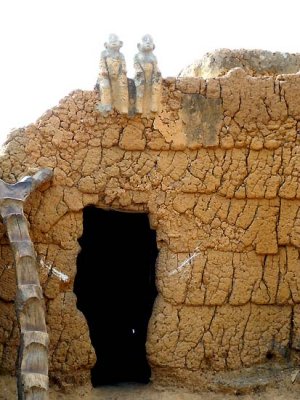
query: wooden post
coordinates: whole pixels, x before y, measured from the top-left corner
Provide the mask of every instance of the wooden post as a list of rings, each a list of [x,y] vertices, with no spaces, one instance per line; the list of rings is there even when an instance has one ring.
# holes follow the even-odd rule
[[[16,311],[20,332],[20,344],[18,358],[17,371],[18,400],[48,400],[48,336],[45,319],[45,312],[43,295],[38,276],[36,254],[29,234],[27,221],[23,211],[23,204],[26,199],[39,185],[50,180],[53,175],[53,171],[47,168],[39,171],[33,176],[28,176],[15,184],[8,184],[0,179],[0,212],[3,222],[6,227],[9,240],[13,252],[16,270],[17,287],[16,300]]]

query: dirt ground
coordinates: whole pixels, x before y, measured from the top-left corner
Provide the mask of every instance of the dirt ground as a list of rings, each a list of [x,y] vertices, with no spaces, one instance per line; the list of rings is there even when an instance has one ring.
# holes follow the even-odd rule
[[[94,389],[91,391],[87,388],[81,388],[68,393],[59,393],[50,389],[50,400],[141,400],[237,400],[237,398],[244,400],[295,400],[300,398],[300,383],[297,378],[293,385],[289,386],[279,383],[276,388],[272,388],[260,389],[254,393],[241,395],[205,392],[201,393],[192,393],[178,389],[170,389],[155,387],[150,384],[146,385],[134,384],[122,384]],[[0,376],[0,400],[16,400],[15,378]]]

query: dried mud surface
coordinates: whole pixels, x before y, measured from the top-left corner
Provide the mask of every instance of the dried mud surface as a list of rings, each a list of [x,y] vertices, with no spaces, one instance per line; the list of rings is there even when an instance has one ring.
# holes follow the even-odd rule
[[[164,80],[161,109],[157,114],[146,117],[138,115],[130,117],[113,112],[105,117],[96,110],[100,95],[95,91],[77,91],[70,94],[33,124],[11,133],[0,155],[0,177],[7,182],[13,183],[43,167],[54,168],[53,181],[31,194],[24,207],[30,226],[30,234],[38,255],[40,280],[45,298],[49,336],[49,375],[52,380],[80,386],[89,382],[91,369],[96,359],[84,315],[77,308],[73,285],[76,272],[76,259],[80,250],[78,240],[82,234],[83,209],[87,205],[126,212],[139,212],[148,214],[151,227],[155,230],[159,254],[156,265],[156,282],[158,293],[148,328],[147,355],[155,384],[217,391],[227,373],[266,364],[279,364],[297,368],[300,364],[300,203],[300,74],[252,77],[240,68],[236,68],[216,79],[186,78]],[[0,369],[3,374],[14,374],[19,338],[14,302],[16,296],[15,273],[12,256],[3,227],[0,226]],[[68,275],[68,282],[61,281],[59,274]]]

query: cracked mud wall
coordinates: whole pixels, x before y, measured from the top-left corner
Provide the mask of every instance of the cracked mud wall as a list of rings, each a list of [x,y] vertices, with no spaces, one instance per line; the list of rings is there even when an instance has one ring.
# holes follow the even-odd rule
[[[50,341],[50,375],[54,380],[80,384],[89,380],[89,372],[95,361],[95,356],[84,317],[77,309],[72,287],[76,271],[76,258],[79,251],[77,240],[82,235],[82,208],[87,205],[148,213],[152,227],[156,229],[159,252],[156,269],[158,294],[149,326],[147,350],[154,381],[188,386],[209,385],[215,370],[219,373],[265,363],[299,363],[300,337],[300,133],[300,74],[271,77],[249,77],[242,69],[234,69],[224,76],[212,79],[190,78],[164,80],[162,109],[154,118],[128,117],[114,113],[105,118],[95,111],[99,93],[77,91],[64,98],[58,106],[47,112],[35,123],[12,134],[0,157],[1,179],[14,183],[20,176],[40,167],[54,168],[54,179],[52,183],[32,194],[26,204],[26,213],[30,222],[30,232],[42,264],[52,267],[69,276],[69,282],[63,282],[41,265],[40,275],[45,294]],[[4,373],[14,371],[18,342],[18,333],[14,310],[15,282],[12,256],[1,224],[0,289],[0,370]]]

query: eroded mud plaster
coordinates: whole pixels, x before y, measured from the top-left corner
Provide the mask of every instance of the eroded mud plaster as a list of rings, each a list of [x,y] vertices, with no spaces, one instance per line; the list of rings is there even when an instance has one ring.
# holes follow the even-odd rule
[[[299,305],[300,301],[300,180],[300,74],[263,77],[250,77],[241,69],[235,69],[222,77],[209,79],[185,78],[164,80],[161,111],[150,117],[120,115],[114,112],[105,117],[97,111],[98,93],[91,91],[75,91],[61,101],[59,105],[46,113],[34,124],[12,133],[0,158],[1,179],[13,183],[30,170],[45,167],[54,168],[53,182],[47,191],[32,193],[24,209],[31,224],[30,233],[41,261],[40,277],[44,290],[50,339],[50,376],[58,380],[80,384],[89,380],[89,372],[95,361],[95,357],[84,316],[76,309],[76,299],[72,290],[79,247],[77,240],[82,234],[82,208],[87,205],[148,213],[152,227],[156,229],[160,252],[157,262],[157,287],[159,292],[149,326],[147,349],[154,381],[189,386],[209,385],[213,373],[273,362],[297,362],[300,339]],[[15,281],[12,256],[1,225],[0,293],[0,369],[11,373],[15,367],[18,339],[14,310]],[[50,271],[52,267],[70,277],[66,281]]]

